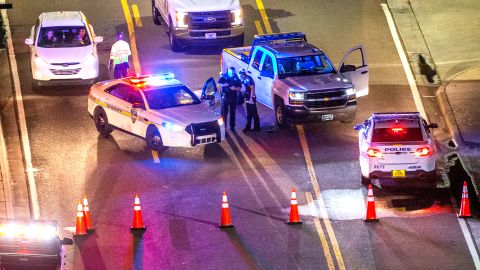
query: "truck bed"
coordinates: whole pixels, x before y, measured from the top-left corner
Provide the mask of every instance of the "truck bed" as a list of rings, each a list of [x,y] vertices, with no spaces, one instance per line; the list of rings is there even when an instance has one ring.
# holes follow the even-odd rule
[[[240,47],[224,49],[225,52],[234,57],[243,61],[244,62],[248,64],[248,63],[250,59],[250,52],[252,47],[251,46],[247,46],[245,47]]]

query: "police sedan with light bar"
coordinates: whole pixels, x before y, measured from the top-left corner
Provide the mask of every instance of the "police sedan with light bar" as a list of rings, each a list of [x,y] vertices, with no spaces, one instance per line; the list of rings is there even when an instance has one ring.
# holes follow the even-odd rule
[[[212,108],[209,103],[213,97],[205,94],[201,99],[185,85],[174,78],[172,73],[126,78],[100,82],[91,87],[88,102],[88,110],[93,119],[98,132],[103,135],[109,135],[115,128],[145,139],[149,147],[153,150],[159,151],[168,146],[177,147],[191,147],[202,144],[220,143],[225,138],[224,120]]]
[[[431,129],[437,127],[435,123],[429,124],[422,118],[418,112],[411,113],[375,113],[367,120],[363,124],[354,126],[358,132],[360,157],[359,157],[363,184],[369,184],[371,179],[388,180],[399,180],[394,182],[412,183],[406,179],[419,179],[415,183],[420,185],[431,186],[435,185],[435,146],[431,134]]]

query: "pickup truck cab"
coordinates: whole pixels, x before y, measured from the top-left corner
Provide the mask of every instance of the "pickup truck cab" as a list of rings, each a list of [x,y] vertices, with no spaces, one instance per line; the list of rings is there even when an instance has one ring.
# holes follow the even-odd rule
[[[167,30],[172,51],[178,51],[185,46],[208,45],[215,45],[231,43],[235,46],[243,46],[244,40],[244,33],[243,12],[239,0],[220,1],[216,0],[152,0],[152,16],[155,24],[160,25],[162,21],[166,22]]]
[[[221,58],[221,64],[222,72],[232,65],[238,70],[245,69],[255,82],[257,101],[274,110],[276,122],[280,126],[286,126],[289,119],[297,119],[304,120],[312,118],[324,121],[336,120],[351,123],[355,118],[357,106],[356,97],[368,95],[368,69],[363,46],[358,46],[349,50],[342,60],[337,70],[325,52],[308,43],[305,34],[298,32],[266,35],[256,35],[251,47],[224,49]]]

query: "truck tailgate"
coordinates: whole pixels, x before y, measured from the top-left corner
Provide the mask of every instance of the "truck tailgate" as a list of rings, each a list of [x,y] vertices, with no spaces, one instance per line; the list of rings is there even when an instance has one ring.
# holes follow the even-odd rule
[[[250,52],[251,47],[240,47],[238,48],[224,49],[222,53],[222,64],[221,62],[222,73],[226,72],[226,69],[233,66],[238,71],[241,69],[247,69],[248,65],[248,60],[242,59],[242,54],[248,58],[249,59],[248,55]]]

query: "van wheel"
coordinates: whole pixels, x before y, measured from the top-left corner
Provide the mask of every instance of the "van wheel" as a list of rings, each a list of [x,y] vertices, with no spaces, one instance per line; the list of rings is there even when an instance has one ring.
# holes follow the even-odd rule
[[[106,136],[112,133],[113,129],[111,125],[109,124],[108,119],[106,113],[103,108],[99,107],[97,107],[94,112],[93,118],[97,130],[101,135]]]
[[[275,107],[275,117],[277,125],[282,128],[286,128],[287,126],[287,119],[284,105],[283,101],[277,101]]]
[[[160,13],[159,12],[155,5],[155,4],[154,0],[152,0],[152,15],[153,21],[155,25],[161,25]]]
[[[160,132],[158,130],[156,126],[150,125],[147,129],[146,134],[146,138],[147,146],[152,150],[160,152],[161,151],[165,149],[161,136]]]
[[[173,32],[172,27],[172,22],[170,18],[169,21],[169,32],[168,30],[169,37],[169,41],[171,49],[174,52],[179,52],[181,51],[181,47],[178,41]]]
[[[369,179],[365,177],[362,175],[361,177],[361,181],[362,185],[367,185],[371,184],[371,179]]]

